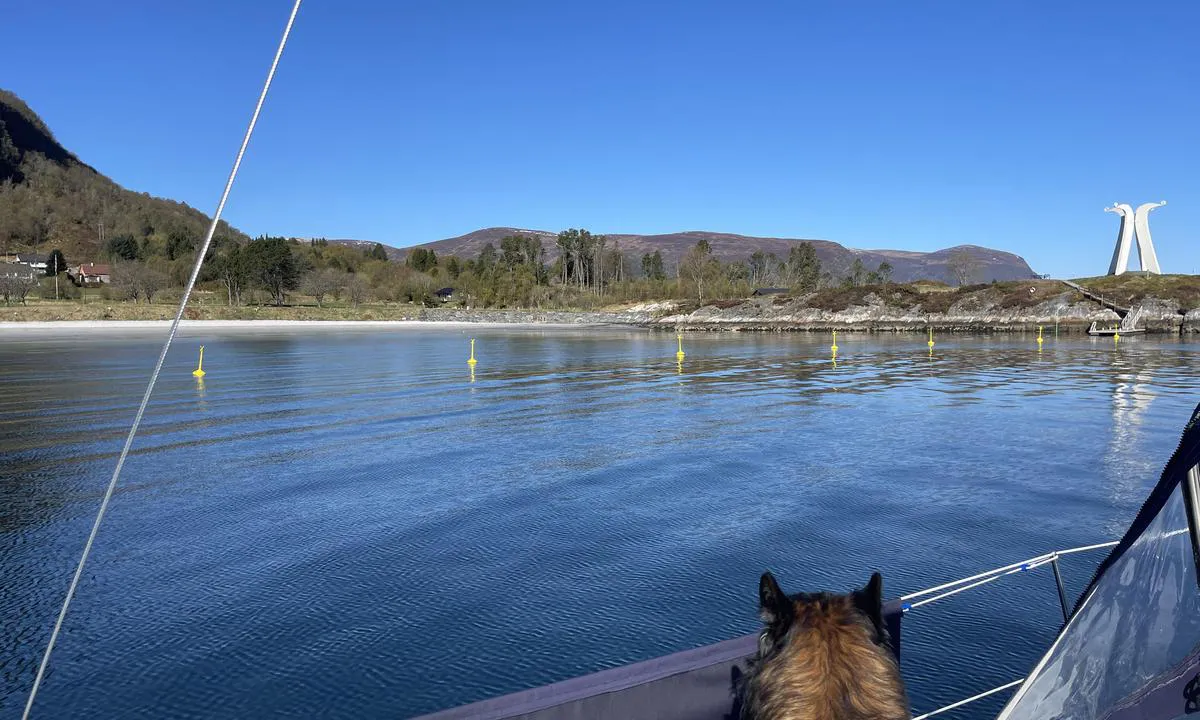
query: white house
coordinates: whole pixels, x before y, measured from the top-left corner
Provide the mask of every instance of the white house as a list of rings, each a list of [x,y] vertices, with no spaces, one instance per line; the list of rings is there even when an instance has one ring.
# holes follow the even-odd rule
[[[17,253],[15,256],[15,262],[27,265],[36,270],[40,270],[44,274],[48,266],[48,257],[43,255],[38,255],[30,253]]]

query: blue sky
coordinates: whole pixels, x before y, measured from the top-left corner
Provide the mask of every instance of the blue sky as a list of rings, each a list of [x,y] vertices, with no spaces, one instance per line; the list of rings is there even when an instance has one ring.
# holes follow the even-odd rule
[[[1150,222],[1164,271],[1200,271],[1200,52],[1195,43],[1200,3],[1034,2],[654,2],[306,0],[225,217],[246,232],[371,239],[402,247],[498,224],[554,230],[575,226],[599,232],[665,232],[694,229],[835,240],[852,247],[928,250],[969,242],[1018,252],[1037,270],[1066,276],[1104,273],[1118,223],[1105,205],[1168,200]],[[125,2],[8,0],[1,84],[25,98],[68,148],[128,188],[178,199],[212,212],[292,0],[136,0]]]

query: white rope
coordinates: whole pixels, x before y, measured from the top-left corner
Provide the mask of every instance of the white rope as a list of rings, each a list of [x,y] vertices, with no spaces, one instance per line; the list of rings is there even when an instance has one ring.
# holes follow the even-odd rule
[[[1060,556],[1115,546],[1118,541],[1109,542],[1079,547],[1047,553],[960,579],[905,595],[900,597],[903,602],[908,600],[962,585],[984,578],[1021,571],[1024,565],[1026,570],[1044,564],[1056,556]],[[939,597],[944,597],[954,593],[947,593]],[[924,601],[913,605],[924,604],[929,601]]]
[[[104,494],[98,511],[70,584],[36,675],[21,720],[28,720],[38,691],[72,599],[77,589],[83,570],[118,480],[168,352],[184,313],[186,306],[213,237],[255,127],[302,1],[295,0],[293,7],[248,127],[243,139],[217,208],[206,234],[171,326],[117,462],[114,472]]]
[[[1018,569],[1030,563],[1039,561],[1050,557],[1053,553],[1048,553],[987,571],[968,577],[956,580],[902,596],[901,600],[908,600],[954,587],[980,579],[996,575],[1014,569]]]
[[[1099,549],[1113,547],[1117,545],[1120,541],[1112,541],[1108,542],[1085,546],[1064,550],[1057,551],[1057,555],[1061,556]]]
[[[989,696],[1010,688],[1014,687],[1024,682],[1024,678],[1022,678],[965,699],[956,702],[925,714],[914,717],[912,720],[922,720]]]

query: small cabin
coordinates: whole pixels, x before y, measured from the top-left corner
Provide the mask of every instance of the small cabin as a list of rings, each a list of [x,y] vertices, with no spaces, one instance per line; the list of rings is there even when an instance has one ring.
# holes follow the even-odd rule
[[[443,304],[452,300],[455,292],[455,289],[451,287],[446,287],[439,289],[435,293],[435,295]]]
[[[753,291],[752,296],[757,297],[788,294],[789,290],[788,288],[783,288],[767,287],[765,288],[758,288]]]

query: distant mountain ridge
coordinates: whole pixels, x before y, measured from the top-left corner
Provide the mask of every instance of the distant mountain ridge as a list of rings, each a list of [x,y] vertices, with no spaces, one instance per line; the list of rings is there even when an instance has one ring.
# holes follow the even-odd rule
[[[184,272],[191,261],[190,253],[203,235],[209,221],[205,213],[181,203],[125,189],[84,162],[61,145],[41,118],[15,94],[0,88],[0,249],[29,247],[43,253],[56,246],[67,254],[68,262],[101,260],[103,240],[126,235],[138,244],[141,257],[165,257]],[[855,259],[861,259],[867,270],[873,270],[886,260],[893,268],[891,279],[900,282],[922,279],[952,281],[951,258],[961,250],[975,258],[977,281],[1025,279],[1035,275],[1023,258],[1007,252],[967,244],[929,253],[894,250],[855,250],[827,240],[811,240],[824,269],[837,277],[846,275]],[[756,251],[772,253],[782,261],[802,239],[752,236],[704,231],[650,235],[622,233],[606,234],[611,246],[618,244],[636,268],[643,254],[659,251],[670,268],[702,238],[709,242],[716,257],[726,262],[745,260]],[[433,249],[438,255],[456,255],[464,259],[475,257],[488,242],[497,246],[504,236],[516,234],[540,238],[549,262],[557,257],[556,232],[529,228],[493,227],[415,246]],[[249,239],[222,220],[217,236],[240,241]],[[375,241],[344,239],[331,241],[370,250]],[[410,248],[385,247],[390,259],[402,260]]]
[[[824,240],[752,236],[704,231],[685,232],[651,235],[616,233],[606,235],[611,246],[616,244],[637,264],[644,253],[661,252],[667,265],[672,266],[703,238],[709,242],[714,256],[726,262],[747,260],[753,252],[773,253],[781,260],[786,260],[791,248],[802,242],[811,242],[825,270],[837,277],[846,275],[856,258],[861,259],[867,270],[873,270],[885,261],[893,267],[891,279],[900,283],[923,279],[953,282],[954,276],[950,266],[954,255],[961,252],[969,253],[976,263],[975,281],[1030,279],[1037,275],[1023,258],[1012,253],[973,245],[960,245],[932,252],[851,249],[835,242]],[[498,248],[501,238],[511,235],[522,235],[540,238],[549,262],[557,257],[556,232],[508,227],[492,227],[478,230],[459,236],[403,248],[386,247],[390,258],[401,259],[414,247],[432,248],[438,255],[455,255],[463,259],[474,258],[489,242]],[[330,240],[353,245],[374,245],[372,241]]]

